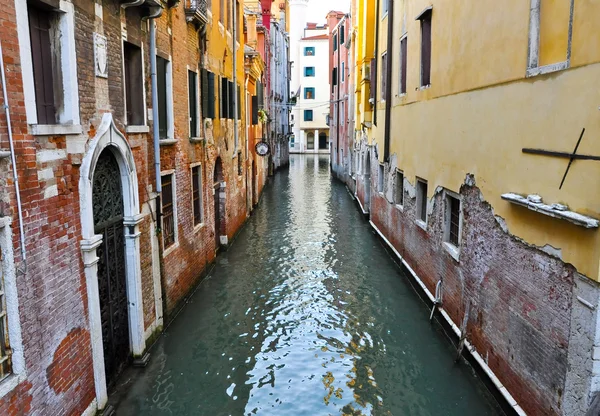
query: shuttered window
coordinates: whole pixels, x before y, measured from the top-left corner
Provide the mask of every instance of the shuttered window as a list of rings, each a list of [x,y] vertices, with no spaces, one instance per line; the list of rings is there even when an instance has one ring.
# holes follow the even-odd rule
[[[370,100],[374,101],[376,96],[377,86],[377,81],[378,77],[377,72],[377,61],[376,57],[371,59],[370,70]]]
[[[188,71],[188,91],[189,113],[189,133],[190,137],[198,137],[198,123],[197,90],[197,74],[192,71]]]
[[[234,112],[234,107],[235,101],[234,96],[235,92],[234,85],[232,81],[228,81],[228,117],[226,118],[232,119],[235,117]]]
[[[256,96],[252,96],[251,99],[251,103],[252,125],[257,125],[258,123],[258,97]]]
[[[346,27],[342,26],[340,28],[340,44],[344,44],[345,42],[345,28]]]
[[[202,187],[202,173],[201,166],[197,166],[192,168],[192,190],[194,221],[194,225],[198,225],[202,223],[203,217],[203,210]]]
[[[55,75],[53,70],[52,53],[52,47],[50,38],[51,20],[53,13],[44,11],[29,5],[28,10],[32,57],[34,84],[38,124],[57,124],[56,105],[54,91]]]
[[[386,98],[385,93],[386,95],[387,73],[387,53],[383,53],[381,59],[381,87],[380,100],[384,102]]]
[[[214,74],[210,72],[205,69],[202,69],[201,78],[202,111],[202,117],[206,118],[215,119],[215,93],[214,78]]]
[[[139,47],[128,42],[124,42],[123,48],[124,52],[125,94],[126,92],[126,112],[128,125],[144,125],[144,120],[143,84],[142,61],[142,53]]]
[[[158,89],[157,94],[158,98],[159,136],[162,140],[168,138],[168,124],[167,101],[167,69],[168,61],[162,58],[157,56],[157,85]]]
[[[162,191],[162,210],[163,214],[162,221],[163,247],[165,249],[171,246],[175,243],[175,226],[176,228],[173,201],[173,175],[169,174],[161,177]]]
[[[421,86],[426,86],[430,85],[431,61],[431,36],[432,14],[432,10],[429,9],[422,13],[419,18],[421,22]]]
[[[220,118],[225,119],[229,118],[229,103],[228,105],[229,99],[229,81],[225,78],[221,78],[221,84],[220,107]]]
[[[237,115],[237,120],[240,120],[241,116],[241,92],[239,84],[237,87],[237,110],[236,117]]]
[[[258,108],[260,109],[264,108],[264,88],[262,83],[258,81],[257,86],[257,92]]]
[[[406,37],[401,40],[400,47],[400,94],[406,94],[407,79],[407,39]]]

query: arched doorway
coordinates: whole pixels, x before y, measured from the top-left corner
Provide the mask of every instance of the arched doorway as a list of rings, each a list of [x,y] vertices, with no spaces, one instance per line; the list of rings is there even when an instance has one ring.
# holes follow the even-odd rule
[[[106,382],[109,387],[114,384],[130,357],[129,321],[126,282],[124,219],[124,208],[120,168],[114,155],[110,148],[105,148],[98,158],[94,172],[92,190],[94,229],[96,235],[102,236],[102,241],[96,251],[98,259],[97,272],[103,347]]]
[[[224,218],[225,218],[226,194],[224,184],[222,161],[220,157],[216,159],[213,176],[214,196],[214,230],[216,249],[218,250],[222,243],[221,236],[226,236],[226,230]]]

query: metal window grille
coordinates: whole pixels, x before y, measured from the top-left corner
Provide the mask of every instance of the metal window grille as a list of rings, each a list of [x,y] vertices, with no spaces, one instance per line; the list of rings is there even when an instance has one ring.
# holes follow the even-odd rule
[[[395,203],[398,205],[403,205],[403,196],[404,192],[403,191],[403,187],[404,177],[402,172],[398,171],[396,173],[396,178],[395,189],[396,187],[395,196]]]
[[[460,200],[451,196],[448,196],[449,214],[449,242],[458,248],[459,242],[460,218]]]
[[[169,247],[175,243],[175,224],[174,211],[173,198],[172,175],[166,175],[161,177],[162,187],[162,205],[163,215],[162,224],[163,244],[165,249]]]
[[[11,353],[8,335],[8,327],[6,307],[6,302],[4,290],[3,270],[2,263],[3,261],[1,248],[0,251],[0,381],[11,374]]]
[[[201,167],[197,166],[192,168],[192,187],[193,197],[194,219],[194,225],[198,225],[202,222],[203,212],[202,187],[202,180]]]

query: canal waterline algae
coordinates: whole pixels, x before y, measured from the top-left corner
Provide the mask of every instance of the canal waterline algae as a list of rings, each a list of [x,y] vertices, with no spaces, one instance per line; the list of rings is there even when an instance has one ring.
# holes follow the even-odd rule
[[[294,155],[289,172],[279,174],[265,193],[261,204],[231,249],[220,256],[210,278],[205,281],[176,320],[154,347],[150,364],[142,370],[117,408],[118,415],[239,415],[243,414],[310,415],[362,414],[367,415],[493,415],[501,413],[494,400],[468,366],[454,364],[455,350],[439,331],[428,323],[428,311],[354,206],[344,187],[330,178],[328,157]]]

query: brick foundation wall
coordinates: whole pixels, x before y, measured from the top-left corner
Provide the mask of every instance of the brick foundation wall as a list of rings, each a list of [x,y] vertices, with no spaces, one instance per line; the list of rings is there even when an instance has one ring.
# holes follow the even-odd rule
[[[439,279],[443,279],[443,308],[459,327],[468,309],[467,337],[486,361],[491,369],[528,414],[535,415],[563,414],[561,408],[566,376],[573,287],[575,270],[570,266],[538,249],[527,245],[505,232],[494,216],[492,209],[474,183],[475,178],[468,178],[461,188],[463,220],[460,247],[460,261],[456,261],[444,247],[444,203],[442,189],[437,189],[430,206],[426,230],[416,223],[416,200],[413,183],[409,183],[405,192],[403,210],[390,202],[393,186],[390,173],[396,171],[386,163],[386,179],[384,193],[376,192],[378,160],[374,157],[371,163],[372,171],[371,219],[433,294]],[[362,182],[358,188],[360,194],[364,188]]]

